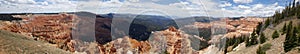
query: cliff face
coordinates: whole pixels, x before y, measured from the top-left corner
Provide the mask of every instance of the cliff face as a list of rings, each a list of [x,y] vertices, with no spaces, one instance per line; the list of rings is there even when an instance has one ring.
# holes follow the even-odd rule
[[[160,31],[154,32],[152,36],[151,36],[153,39],[150,38],[150,40],[154,40],[150,42],[153,43],[158,43],[159,43],[165,46],[162,51],[166,50],[167,52],[171,54],[180,53],[184,53],[189,54],[193,53],[192,51],[193,51],[190,45],[190,41],[188,39],[188,35],[186,34],[184,34],[180,31],[173,27],[169,27],[169,29],[162,31]],[[163,40],[161,41],[154,41],[156,40]],[[154,46],[155,48],[155,45],[153,44]],[[195,53],[197,52],[194,52],[194,54]]]
[[[76,25],[86,26],[84,25],[90,22],[81,22],[77,15],[71,14],[54,14],[50,15],[17,15],[13,17],[16,17],[24,19],[20,21],[8,22],[0,25],[6,25],[0,27],[2,29],[29,36],[35,38],[35,40],[39,40],[46,41],[50,43],[54,44],[59,48],[73,52],[78,53],[94,53],[111,54],[115,53],[119,54],[134,53],[139,53],[148,54],[159,53],[182,54],[191,54],[216,53],[222,53],[222,42],[224,37],[226,38],[239,37],[243,35],[249,35],[258,24],[258,22],[262,22],[264,20],[260,18],[242,18],[237,20],[227,19],[222,19],[219,21],[215,21],[203,23],[201,22],[196,22],[191,25],[185,25],[185,27],[178,29],[172,26],[171,26],[165,30],[157,31],[152,31],[148,39],[141,41],[127,35],[123,35],[121,38],[112,39],[111,31],[111,27],[112,19],[110,18],[96,18],[95,23],[95,33],[91,36],[79,33],[73,34],[72,35],[72,31],[77,30]],[[90,37],[95,38],[88,42],[83,41],[85,40],[75,39],[78,38],[85,38]],[[80,31],[90,30],[92,29],[88,27],[86,28],[82,27]],[[118,30],[119,34],[123,34],[124,32]],[[125,20],[118,20],[120,21],[125,22]],[[144,34],[142,31],[140,34]],[[84,18],[80,20],[85,20]],[[89,32],[85,34],[90,34]],[[139,31],[132,31],[137,32]],[[131,34],[137,34],[133,33]],[[89,38],[86,39],[89,40]],[[138,27],[140,26],[135,26]]]
[[[213,31],[209,31],[213,34],[219,34],[217,33],[226,34],[224,35],[228,38],[239,37],[243,35],[245,36],[249,36],[250,32],[251,34],[253,30],[256,29],[256,25],[257,26],[259,22],[263,22],[264,19],[262,18],[244,18],[232,20],[233,19],[224,18],[226,19],[222,19],[219,21],[215,21],[207,23],[197,22],[196,22],[192,25],[187,25],[186,28],[198,28],[199,30],[200,31],[204,29],[209,29]],[[210,36],[209,38],[211,38]],[[225,30],[222,30],[223,29]]]
[[[100,49],[100,53],[105,54],[112,54],[116,53],[119,54],[134,53],[146,53],[146,54],[150,52],[148,51],[152,48],[151,47],[148,41],[138,41],[134,39],[130,38],[127,36],[125,36],[125,37],[114,40],[108,43],[103,45],[99,45],[98,48]]]
[[[75,51],[71,49],[73,47],[67,46],[68,41],[69,43],[71,39],[71,28],[74,27],[73,23],[75,20],[73,19],[78,18],[74,15],[70,14],[55,14],[53,15],[16,15],[15,17],[24,19],[20,21],[9,22],[12,24],[5,26],[2,29],[10,31],[17,33],[18,33],[35,38],[35,40],[39,40],[46,41],[53,44],[56,44],[57,47],[65,50]]]
[[[204,39],[199,37],[200,36],[193,36],[186,34],[183,32],[179,30],[178,30],[174,27],[169,27],[167,30],[152,32],[152,34],[149,38],[148,40],[144,41],[138,41],[134,39],[130,38],[127,36],[112,41],[107,44],[103,45],[99,45],[100,51],[102,53],[122,53],[120,54],[129,53],[140,53],[145,54],[162,53],[179,54],[199,54],[198,49],[193,49],[192,45],[191,47],[192,40],[189,38],[197,38],[192,41],[204,42],[205,41]],[[201,44],[200,42],[199,44]],[[199,48],[199,45],[198,46]]]
[[[263,22],[265,20],[262,18],[242,18],[239,20],[227,20],[227,25],[235,26],[233,27],[236,28],[232,31],[227,33],[229,34],[224,36],[227,36],[225,37],[232,38],[233,36],[240,37],[241,35],[248,36],[252,33],[252,31],[257,28],[255,27],[257,26],[259,22]]]

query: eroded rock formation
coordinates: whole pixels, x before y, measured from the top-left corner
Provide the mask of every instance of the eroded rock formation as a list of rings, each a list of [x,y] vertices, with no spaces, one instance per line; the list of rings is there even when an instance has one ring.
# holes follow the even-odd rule
[[[108,43],[103,45],[99,44],[98,48],[100,49],[100,53],[103,54],[120,54],[135,53],[144,54],[148,54],[150,49],[151,49],[150,43],[147,41],[138,41],[134,39],[130,38],[127,36],[125,36],[125,37],[114,40]]]
[[[243,35],[245,36],[249,36],[250,32],[251,34],[254,29],[255,29],[259,22],[263,22],[264,19],[262,18],[243,18],[234,20],[226,18],[224,19],[223,19],[219,21],[214,21],[209,23],[195,22],[194,25],[187,25],[187,27],[194,28],[211,28],[212,30],[215,29],[225,28],[226,30],[225,29],[224,32],[226,32],[222,34],[225,34],[226,37],[231,38],[234,36],[237,37],[239,37]],[[219,31],[223,31],[224,30],[220,30],[215,30],[217,31],[212,31],[210,32],[215,33]],[[220,23],[220,22],[224,22],[225,23]]]
[[[2,29],[14,32],[19,33],[35,38],[35,40],[40,40],[55,44],[58,47],[65,50],[69,50],[73,52],[75,51],[71,49],[73,48],[67,43],[70,42],[71,38],[71,30],[75,21],[76,16],[72,14],[55,14],[51,15],[18,15],[14,17],[22,18],[24,20],[11,22],[12,24],[5,26]]]
[[[183,28],[177,29],[171,25],[168,29],[160,31],[153,31],[150,36],[148,40],[143,41],[139,41],[129,37],[131,36],[125,36],[121,38],[114,39],[112,40],[110,32],[111,28],[111,19],[99,18],[95,19],[98,20],[95,25],[96,29],[95,34],[96,42],[85,42],[80,40],[72,39],[72,31],[78,21],[76,20],[77,16],[72,14],[55,14],[51,15],[19,15],[14,17],[22,18],[24,20],[6,23],[0,25],[5,25],[4,27],[0,27],[2,29],[14,32],[19,33],[32,37],[36,38],[36,40],[40,40],[49,42],[54,44],[59,48],[73,52],[80,52],[89,53],[94,54],[92,53],[109,54],[125,54],[129,53],[146,54],[160,53],[181,54],[199,54],[215,52],[220,53],[224,53],[216,50],[221,50],[223,49],[214,43],[221,43],[223,36],[227,37],[225,38],[239,37],[243,35],[249,35],[258,24],[258,22],[262,22],[264,20],[260,18],[243,18],[236,20],[227,19],[223,19],[219,21],[208,22],[204,23],[200,22],[196,22],[192,25],[187,25]],[[199,33],[198,35],[190,34],[186,31],[182,31],[181,29],[199,30],[197,31],[190,31],[192,32]],[[223,35],[216,35],[218,34],[225,34]],[[102,27],[100,29],[97,27]],[[89,28],[84,28],[87,29]]]

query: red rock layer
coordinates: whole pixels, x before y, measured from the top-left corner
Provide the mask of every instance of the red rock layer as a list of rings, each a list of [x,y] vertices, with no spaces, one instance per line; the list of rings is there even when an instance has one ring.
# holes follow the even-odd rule
[[[56,46],[65,50],[67,50],[74,51],[70,45],[73,45],[68,43],[71,39],[71,29],[73,26],[74,20],[76,17],[75,15],[69,14],[54,14],[52,15],[25,15],[19,16],[17,17],[22,18],[25,20],[12,22],[12,24],[7,26],[5,26],[4,30],[8,30],[14,32],[19,33],[36,38],[38,40],[48,41],[49,42],[58,45]]]
[[[227,19],[223,19],[220,21],[216,21],[208,23],[204,23],[198,22],[194,23],[194,25],[193,26],[197,28],[226,28],[226,32],[227,31],[225,36],[229,38],[232,38],[233,36],[238,37],[242,35],[248,36],[246,35],[248,35],[255,29],[259,22],[263,22],[264,19],[262,18],[242,18],[237,20],[233,20],[226,18]],[[225,23],[220,23],[220,22],[224,22]],[[214,32],[213,30],[212,32]]]
[[[116,40],[110,42],[104,45],[100,45],[100,43],[98,47],[99,47],[100,51],[101,54],[122,54],[133,53],[144,54],[148,54],[150,49],[151,49],[150,43],[147,41],[138,41],[134,39],[130,38],[127,36],[123,37],[125,38],[120,38]]]

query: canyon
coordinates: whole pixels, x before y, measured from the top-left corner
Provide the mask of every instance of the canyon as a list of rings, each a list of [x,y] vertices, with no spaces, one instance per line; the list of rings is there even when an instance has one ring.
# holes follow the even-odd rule
[[[93,29],[96,32],[90,36],[81,36],[86,34],[80,33],[72,34],[73,30],[78,30],[83,31],[92,29],[91,28],[77,28],[77,25],[86,24],[91,22],[89,21],[81,21],[83,20],[87,20],[83,18],[92,18],[90,17],[82,17],[75,14],[69,13],[61,13],[59,14],[37,14],[17,15],[13,15],[13,17],[23,19],[21,20],[9,21],[5,21],[1,24],[0,29],[9,31],[27,36],[35,40],[40,41],[45,41],[50,43],[54,46],[61,49],[72,52],[77,53],[87,53],[92,54],[96,53],[107,54],[120,54],[133,53],[148,54],[159,53],[182,54],[194,54],[215,53],[219,54],[223,53],[224,47],[222,47],[223,43],[222,44],[224,38],[229,38],[245,36],[249,36],[256,27],[259,22],[263,22],[265,20],[262,18],[256,18],[252,17],[235,19],[226,18],[222,18],[216,21],[210,20],[210,22],[194,22],[191,24],[185,25],[179,29],[176,25],[176,23],[171,22],[170,24],[162,25],[163,26],[158,28],[152,27],[148,27],[152,25],[147,22],[143,23],[148,25],[138,24],[129,24],[135,29],[129,29],[129,35],[124,34],[125,32],[119,29],[115,29],[110,27],[117,25],[112,25],[112,19],[104,16],[95,16],[95,29]],[[111,33],[114,32],[110,30],[116,30],[117,35],[122,37],[114,38]],[[90,41],[83,40],[77,38],[84,38],[89,37],[95,38]],[[121,23],[130,23],[124,19],[117,19]],[[142,27],[146,27],[145,31]],[[139,24],[139,21],[134,22]],[[136,37],[136,34],[141,35]],[[137,31],[133,30],[137,29]],[[194,30],[196,31],[189,31]]]

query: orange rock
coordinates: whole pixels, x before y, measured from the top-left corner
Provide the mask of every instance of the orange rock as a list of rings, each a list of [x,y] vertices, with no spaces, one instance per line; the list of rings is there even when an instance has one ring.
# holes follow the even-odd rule
[[[168,28],[170,31],[177,32],[177,30],[174,26],[171,26]]]
[[[66,41],[60,41],[63,40],[67,40],[71,38],[71,29],[69,29],[75,25],[72,25],[74,20],[76,16],[71,14],[67,14],[63,13],[65,14],[60,14],[42,15],[28,15],[20,16],[22,15],[17,16],[15,16],[19,18],[26,19],[19,22],[12,22],[12,24],[4,27],[6,27],[5,31],[6,30],[7,30],[18,33],[24,34],[24,35],[37,37],[49,42],[56,43],[54,44],[63,43],[64,45],[69,47],[63,47],[65,48],[69,48],[70,51],[74,52],[74,50],[72,50],[71,43],[67,43]]]

